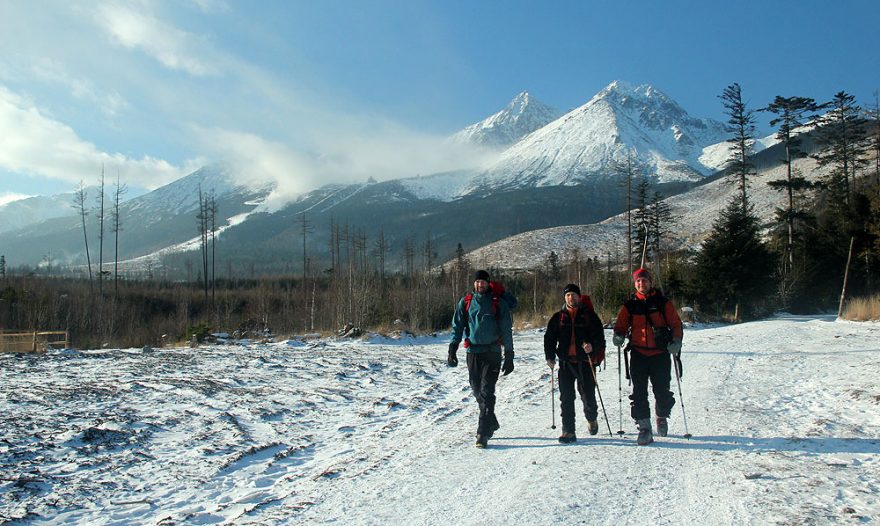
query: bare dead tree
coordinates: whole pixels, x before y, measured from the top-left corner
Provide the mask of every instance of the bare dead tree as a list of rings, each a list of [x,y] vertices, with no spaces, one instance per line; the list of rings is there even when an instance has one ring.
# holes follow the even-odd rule
[[[620,184],[625,190],[626,211],[627,223],[627,237],[628,271],[631,276],[633,269],[633,249],[632,242],[634,235],[632,221],[632,208],[633,182],[636,177],[641,175],[644,171],[635,154],[629,151],[625,159],[614,164],[614,170],[622,179]]]
[[[81,180],[79,185],[75,192],[74,199],[74,207],[78,209],[80,214],[84,238],[85,252],[87,260],[90,294],[93,294],[93,281],[91,267],[86,224],[86,219],[88,212],[86,208],[86,204],[87,194],[83,183]]]
[[[299,213],[296,221],[299,225],[300,233],[302,237],[302,246],[303,262],[302,273],[304,283],[308,273],[307,246],[307,237],[313,230],[311,223],[307,218],[305,212]]]
[[[215,264],[216,258],[216,236],[217,228],[216,223],[217,207],[214,190],[212,189],[210,196],[209,215],[210,213],[211,251],[211,301],[212,307],[215,299],[215,290],[216,276],[215,272],[216,268]]]
[[[99,194],[96,199],[96,211],[98,215],[98,223],[99,227],[98,231],[99,245],[99,261],[98,274],[99,296],[103,297],[103,255],[104,233],[105,207],[105,178],[104,165],[102,165],[99,188]]]
[[[114,207],[111,215],[112,223],[112,229],[115,238],[114,243],[114,299],[118,299],[118,283],[119,239],[119,233],[122,229],[122,225],[120,213],[120,205],[121,197],[127,192],[127,186],[121,183],[118,169],[114,195]]]
[[[388,245],[384,234],[384,230],[380,228],[379,236],[375,243],[375,252],[377,257],[379,281],[380,281],[380,288],[384,290],[386,258],[388,251]]]
[[[197,220],[200,243],[201,267],[199,272],[205,299],[207,303],[208,297],[208,226],[209,222],[208,215],[208,200],[202,189],[200,184],[198,190],[199,208],[198,206]]]

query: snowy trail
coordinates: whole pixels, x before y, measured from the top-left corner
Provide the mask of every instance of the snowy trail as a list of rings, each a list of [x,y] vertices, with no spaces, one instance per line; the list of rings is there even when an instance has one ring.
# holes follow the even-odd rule
[[[473,447],[477,410],[467,386],[466,367],[446,368],[443,339],[394,340],[230,345],[188,349],[61,352],[40,356],[0,356],[0,523],[17,524],[615,524],[859,524],[880,522],[880,325],[784,315],[770,320],[732,326],[690,328],[685,333],[683,392],[691,440],[685,439],[680,404],[673,407],[669,436],[647,447],[637,446],[623,383],[624,437],[611,436],[600,414],[600,435],[589,437],[582,414],[578,420],[578,444],[558,445],[551,423],[549,370],[544,363],[540,331],[516,334],[516,371],[499,380],[497,413],[502,426],[486,451]],[[599,381],[612,432],[618,430],[617,356],[612,348]]]

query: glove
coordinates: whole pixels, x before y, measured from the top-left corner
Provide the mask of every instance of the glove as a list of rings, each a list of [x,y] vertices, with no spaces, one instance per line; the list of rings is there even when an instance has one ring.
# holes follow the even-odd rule
[[[594,367],[599,367],[605,358],[605,353],[604,349],[597,349],[592,351],[589,356],[593,363]]]
[[[553,369],[555,368],[555,359],[548,359],[546,362],[549,368]]]
[[[612,341],[614,345],[614,346],[619,347],[623,345],[625,341],[625,337],[626,336],[615,333],[613,336]]]
[[[667,349],[672,356],[676,357],[680,356],[682,343],[683,342],[674,340],[668,344]]]
[[[458,342],[450,342],[449,347],[447,361],[447,365],[451,367],[456,367],[458,364],[458,360],[456,354],[459,345]]]
[[[506,351],[504,354],[504,361],[502,367],[503,376],[506,376],[511,373],[514,369],[513,359],[514,355],[513,351]]]

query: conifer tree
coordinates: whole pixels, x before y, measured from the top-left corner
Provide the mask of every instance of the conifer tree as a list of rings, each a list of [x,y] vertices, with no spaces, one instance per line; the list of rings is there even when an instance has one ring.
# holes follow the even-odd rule
[[[770,122],[771,126],[779,126],[776,138],[782,143],[785,153],[784,163],[786,171],[786,178],[767,182],[770,187],[786,193],[787,203],[785,208],[777,210],[777,219],[787,230],[783,253],[780,283],[783,292],[782,297],[784,304],[794,281],[795,246],[797,231],[797,225],[808,217],[800,204],[801,198],[812,187],[812,183],[802,176],[793,166],[793,161],[806,155],[801,149],[801,134],[814,125],[808,122],[820,107],[813,98],[797,97],[785,97],[777,96],[771,104],[761,110],[777,115]]]
[[[729,169],[734,176],[738,177],[741,194],[741,201],[745,207],[748,203],[747,195],[748,177],[756,173],[749,160],[754,142],[755,128],[755,121],[754,112],[748,109],[742,98],[741,87],[737,82],[725,88],[721,96],[728,118],[726,130],[733,135],[727,140],[731,145],[729,161]]]
[[[840,90],[829,104],[830,110],[818,119],[817,144],[822,148],[814,157],[820,166],[829,167],[829,172],[821,181],[829,193],[830,203],[843,219],[850,204],[857,168],[867,165],[866,122],[861,113],[861,109],[855,102],[855,97]]]
[[[651,220],[651,215],[649,199],[650,185],[647,177],[642,177],[635,187],[635,196],[633,204],[634,210],[632,221],[632,229],[630,235],[633,242],[631,249],[630,260],[638,262],[637,264],[641,264],[641,256],[650,232]],[[650,256],[646,254],[646,259],[650,259]]]
[[[697,258],[694,288],[703,306],[715,307],[717,314],[733,312],[735,320],[760,313],[773,291],[774,256],[761,238],[759,221],[751,205],[742,205],[742,194],[737,194],[728,204],[713,224],[713,230],[703,244]]]
[[[654,192],[649,205],[649,247],[655,259],[659,257],[663,239],[672,232],[678,218],[672,214],[671,206],[665,201],[663,195],[658,192]]]
[[[637,158],[633,152],[629,152],[623,161],[615,162],[613,166],[614,171],[621,177],[620,185],[624,189],[625,195],[625,206],[627,222],[627,252],[629,255],[627,259],[628,270],[628,274],[631,274],[633,270],[633,235],[632,212],[633,182],[636,177],[641,175],[644,171],[644,167],[639,163]]]
[[[874,154],[875,159],[874,168],[874,174],[875,194],[880,191],[880,92],[874,91],[875,98],[873,106],[869,107],[866,113],[869,122],[870,138],[871,148]]]
[[[547,257],[546,262],[546,271],[553,283],[554,284],[558,283],[561,277],[561,270],[559,261],[559,257],[556,252],[551,250]]]

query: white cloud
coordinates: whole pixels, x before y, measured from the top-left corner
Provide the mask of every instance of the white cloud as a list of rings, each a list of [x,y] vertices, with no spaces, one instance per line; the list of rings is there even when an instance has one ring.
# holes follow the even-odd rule
[[[116,4],[104,4],[97,10],[97,22],[113,39],[126,48],[139,49],[151,56],[168,68],[183,71],[195,76],[209,76],[217,74],[216,68],[197,51],[202,45],[197,37],[159,20],[149,14]]]
[[[334,134],[324,131],[315,150],[322,154],[305,153],[281,142],[266,139],[252,133],[214,128],[195,128],[194,133],[205,149],[218,158],[222,158],[235,165],[242,184],[272,181],[278,186],[266,206],[273,210],[279,208],[297,196],[326,184],[363,182],[372,177],[378,180],[385,180],[423,175],[485,163],[486,152],[451,143],[441,137],[425,136],[391,125],[380,127],[375,125],[371,134],[356,127],[345,129],[338,128]]]
[[[92,82],[86,79],[73,76],[67,73],[62,65],[49,59],[42,58],[30,66],[30,71],[36,79],[65,85],[73,97],[94,104],[107,115],[114,116],[129,107],[127,101],[116,91],[102,92],[96,88]]]
[[[32,197],[31,195],[15,193],[0,193],[0,206],[16,201]]]
[[[224,0],[189,0],[195,5],[204,13],[208,13],[227,12],[231,10],[229,4]]]
[[[207,37],[179,29],[172,14],[163,18],[161,5],[148,0],[126,2],[76,3],[69,13],[77,16],[39,18],[42,36],[31,41],[29,32],[18,34],[34,48],[15,61],[15,69],[3,75],[3,60],[0,64],[0,168],[25,175],[37,175],[71,183],[95,180],[103,163],[108,174],[115,175],[117,166],[123,179],[133,186],[155,188],[199,167],[196,163],[229,159],[242,168],[244,184],[254,177],[276,181],[278,205],[300,194],[329,183],[347,183],[423,175],[480,164],[480,154],[445,142],[445,138],[425,134],[371,113],[346,98],[345,90],[324,86],[305,60],[297,60],[296,75],[242,58],[226,33],[216,32]],[[114,117],[109,127],[117,134],[111,147],[82,139],[95,124],[93,106]],[[208,14],[230,9],[224,0],[189,0],[188,7]],[[177,167],[161,159],[163,150],[173,140],[173,147],[192,159]],[[50,84],[65,86],[64,98],[53,96]],[[43,12],[27,10],[22,3],[21,15],[29,20]],[[283,56],[298,57],[296,49],[274,48]],[[151,60],[132,60],[132,52],[143,53]],[[188,73],[167,75],[165,68]],[[37,98],[35,102],[23,99],[24,93]],[[101,148],[119,150],[126,154],[105,152]],[[107,35],[116,45],[107,47]],[[223,82],[212,76],[223,73]]]
[[[75,184],[81,180],[92,180],[99,174],[102,164],[110,174],[118,169],[123,181],[143,186],[156,187],[174,180],[183,175],[183,170],[163,160],[145,156],[140,159],[131,159],[119,153],[112,154],[100,151],[92,144],[81,139],[69,126],[48,117],[29,101],[0,85],[0,137],[4,138],[0,146],[0,167],[10,171],[25,174],[36,174],[46,177]]]

